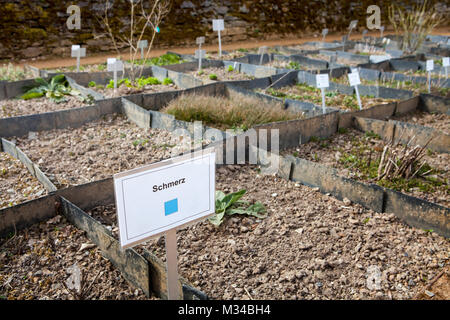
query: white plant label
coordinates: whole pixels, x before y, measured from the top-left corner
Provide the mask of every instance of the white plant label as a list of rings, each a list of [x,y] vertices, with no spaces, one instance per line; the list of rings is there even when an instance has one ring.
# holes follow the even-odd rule
[[[426,71],[432,71],[434,68],[434,60],[427,60],[426,63]]]
[[[322,36],[324,37],[328,34],[329,30],[326,28],[322,30]]]
[[[196,44],[201,46],[201,45],[205,43],[205,37],[203,36],[201,37],[197,37],[196,40]]]
[[[195,58],[198,59],[199,59],[199,70],[197,71],[200,71],[202,67],[202,58],[203,60],[206,56],[206,50],[198,49],[195,52]]]
[[[450,65],[450,57],[445,57],[442,59],[443,67],[449,67]]]
[[[224,20],[222,19],[213,19],[213,31],[217,31],[218,33],[219,52],[219,57],[223,56],[222,55],[221,36],[221,31],[225,30],[224,29]]]
[[[115,58],[108,58],[107,61],[107,71],[110,72],[116,72],[123,71],[123,68],[124,66],[122,61]]]
[[[360,84],[361,84],[359,73],[356,70],[356,73],[353,69],[351,74],[350,72],[348,75],[350,86],[356,86]]]
[[[222,19],[213,19],[213,31],[223,31],[224,29],[224,20]]]
[[[329,75],[327,74],[320,74],[316,75],[316,84],[317,88],[328,88],[329,86]]]
[[[358,20],[355,20],[351,21],[351,22],[349,26],[350,31],[351,30],[355,28],[357,26]]]
[[[79,45],[72,45],[71,50],[71,57],[76,57],[77,59],[77,72],[81,71],[80,70],[80,61],[81,57],[85,57],[86,55],[86,48],[81,48],[81,46]]]
[[[200,151],[194,155],[190,154],[174,158],[114,175],[114,183],[120,240],[120,244],[124,248],[132,247],[162,233],[208,216],[215,212],[215,156],[214,149]]]
[[[144,58],[144,49],[148,47],[148,40],[141,40],[140,42],[139,40],[137,45],[140,50],[141,48],[141,60],[145,59]]]

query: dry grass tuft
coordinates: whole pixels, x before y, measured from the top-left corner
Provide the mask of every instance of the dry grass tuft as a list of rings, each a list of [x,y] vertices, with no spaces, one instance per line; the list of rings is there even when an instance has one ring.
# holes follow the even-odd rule
[[[255,125],[259,124],[303,118],[302,113],[293,113],[285,110],[283,103],[269,102],[253,97],[246,96],[241,94],[233,94],[229,98],[198,95],[184,95],[173,101],[161,111],[169,114],[174,115],[176,119],[190,122],[195,121],[202,121],[203,124],[223,130],[228,129],[240,129],[247,130]]]

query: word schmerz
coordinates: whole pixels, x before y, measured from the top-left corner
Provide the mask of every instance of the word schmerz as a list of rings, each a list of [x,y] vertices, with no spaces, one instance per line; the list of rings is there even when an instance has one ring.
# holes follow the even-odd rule
[[[161,191],[181,184],[184,184],[186,179],[185,178],[181,178],[181,179],[172,182],[166,183],[168,184],[164,183],[163,184],[158,186],[159,185],[154,185],[153,188],[153,192]]]

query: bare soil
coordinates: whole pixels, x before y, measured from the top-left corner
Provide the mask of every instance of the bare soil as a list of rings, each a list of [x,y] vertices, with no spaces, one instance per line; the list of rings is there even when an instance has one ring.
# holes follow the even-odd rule
[[[191,226],[178,232],[179,272],[194,285],[215,299],[408,299],[415,296],[420,285],[426,283],[441,271],[448,262],[450,249],[449,240],[434,233],[430,233],[407,226],[392,214],[382,214],[367,210],[358,205],[339,201],[314,189],[273,176],[261,176],[255,166],[227,166],[218,169],[216,178],[217,188],[228,193],[246,189],[245,201],[262,201],[269,213],[268,218],[261,220],[251,217],[229,217],[218,229],[206,221]],[[109,226],[117,238],[117,227],[115,207],[111,206],[94,208],[90,213],[94,218]],[[144,246],[165,261],[164,237],[160,237],[137,247],[138,252]],[[379,271],[379,277],[375,278],[373,270]]]
[[[74,108],[83,107],[89,105],[74,97],[70,96],[66,96],[67,101],[59,103],[52,102],[52,101],[45,97],[27,100],[17,99],[0,100],[0,118],[4,118],[20,116],[43,113]]]
[[[106,116],[103,120],[89,123],[77,129],[66,129],[38,132],[31,138],[26,136],[17,139],[16,143],[42,170],[58,188],[86,183],[110,177],[114,174],[140,166],[163,160],[171,156],[172,152],[181,152],[183,144],[177,144],[178,138],[172,136],[170,132],[157,129],[141,129],[121,115],[115,114]]]
[[[187,73],[201,80],[205,83],[211,83],[219,81],[225,81],[246,80],[250,80],[256,78],[247,74],[238,72],[234,70],[229,72],[226,68],[216,68],[212,67],[210,68],[201,69],[203,73],[199,74],[198,70]],[[210,79],[210,75],[216,75],[218,79],[214,80]]]
[[[406,114],[401,116],[397,116],[391,117],[391,119],[415,124],[433,128],[441,131],[446,134],[450,134],[450,116],[445,114],[436,114],[418,111],[414,111],[416,112]]]
[[[0,209],[13,206],[24,202],[38,198],[47,194],[45,188],[41,185],[39,181],[32,176],[24,165],[18,160],[12,157],[8,154],[4,152],[0,152]]]
[[[450,268],[447,264],[447,267],[443,270],[428,284],[422,289],[416,297],[416,299],[421,300],[450,300]]]
[[[141,300],[146,298],[142,290],[137,289],[128,283],[110,261],[102,256],[100,250],[85,237],[84,233],[69,223],[60,215],[47,221],[18,232],[8,239],[0,239],[0,299],[17,300],[55,300],[77,300],[81,299],[92,300]],[[72,275],[71,268],[74,264],[81,270],[81,286],[85,286],[84,290],[78,291],[66,283]]]
[[[282,155],[293,155],[297,157],[320,163],[337,169],[340,175],[358,180],[375,183],[371,180],[355,166],[351,166],[344,161],[349,155],[353,155],[360,159],[371,159],[373,162],[380,158],[383,150],[384,143],[380,138],[368,136],[357,130],[353,129],[349,129],[347,133],[336,134],[327,139],[320,141],[311,141],[298,147],[283,151]],[[450,193],[448,187],[448,181],[450,181],[450,155],[445,153],[439,153],[428,151],[425,155],[422,160],[427,162],[433,168],[440,172],[432,175],[435,178],[443,181],[443,185],[432,190],[424,191],[417,187],[399,190],[402,192],[432,202],[437,203],[446,207],[450,207]],[[354,155],[359,152],[363,154]]]
[[[321,106],[322,102],[321,90],[304,84],[298,84],[296,85],[273,89],[269,89],[266,93],[277,97],[286,98],[308,102]],[[356,95],[347,95],[334,92],[326,92],[325,100],[327,107],[333,107],[346,110],[359,110],[359,108]],[[396,101],[396,99],[391,99],[375,98],[367,96],[360,96],[363,110],[372,106]]]
[[[106,88],[92,87],[91,89],[95,90],[101,94],[106,98],[130,95],[135,94],[141,94],[161,92],[177,90],[181,89],[174,84],[165,85],[161,84],[156,85],[148,85],[141,88],[129,87],[123,85],[116,89],[116,94],[113,88]]]

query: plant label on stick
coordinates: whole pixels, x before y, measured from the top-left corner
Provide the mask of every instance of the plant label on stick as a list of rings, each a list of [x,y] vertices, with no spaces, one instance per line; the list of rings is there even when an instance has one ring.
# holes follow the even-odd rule
[[[148,47],[148,41],[146,40],[140,40],[142,41],[138,41],[138,48],[141,49],[141,60],[144,60],[144,49]]]
[[[355,89],[356,94],[359,107],[360,111],[362,108],[362,104],[358,88],[358,85],[361,84],[359,73],[357,69],[353,68],[352,67],[352,72],[348,74],[348,75],[350,86],[353,86]]]
[[[72,45],[71,50],[71,57],[73,57],[77,58],[77,72],[81,71],[80,70],[80,61],[81,57],[85,57],[86,55],[86,48],[81,48],[81,46],[79,45]]]
[[[319,74],[317,75],[316,76],[316,87],[321,89],[322,101],[322,106],[323,114],[325,114],[326,105],[325,102],[325,88],[328,88],[329,86],[329,75],[327,74]]]
[[[427,77],[429,78],[427,80],[428,84],[428,93],[431,93],[431,71],[433,71],[434,67],[434,60],[431,59],[426,61],[426,70],[428,73]]]
[[[198,49],[195,52],[195,58],[199,60],[199,71],[198,69],[199,73],[202,67],[202,58],[203,60],[206,56],[206,50]]]
[[[222,19],[213,19],[213,31],[217,31],[218,33],[219,52],[219,57],[223,56],[222,55],[221,36],[221,31],[225,30],[224,29],[224,20]]]
[[[197,37],[196,40],[196,44],[200,46],[201,48],[201,45],[205,43],[205,37],[203,36],[201,37]]]
[[[442,60],[443,66],[445,70],[445,75],[447,79],[448,76],[448,68],[450,65],[450,58],[448,57],[444,57]]]
[[[383,35],[385,27],[383,26],[382,26],[379,28],[380,32],[380,38],[383,38]]]
[[[114,80],[113,78],[114,84],[114,94],[117,87],[117,72],[122,71],[123,71],[124,66],[122,61],[118,60],[115,58],[108,58],[107,61],[107,71],[109,72],[113,72],[114,74]]]
[[[176,230],[201,221],[215,213],[215,150],[211,148],[145,166],[114,175],[114,188],[119,231],[120,244],[123,249],[129,248],[164,234],[166,238],[166,250],[168,293],[169,300],[178,300],[183,298],[178,275]]]
[[[329,30],[326,28],[322,30],[322,42],[325,42],[326,35],[328,34]]]
[[[263,46],[258,49],[258,53],[260,56],[260,65],[262,65],[264,55],[268,52],[267,51],[268,47],[267,46]]]

